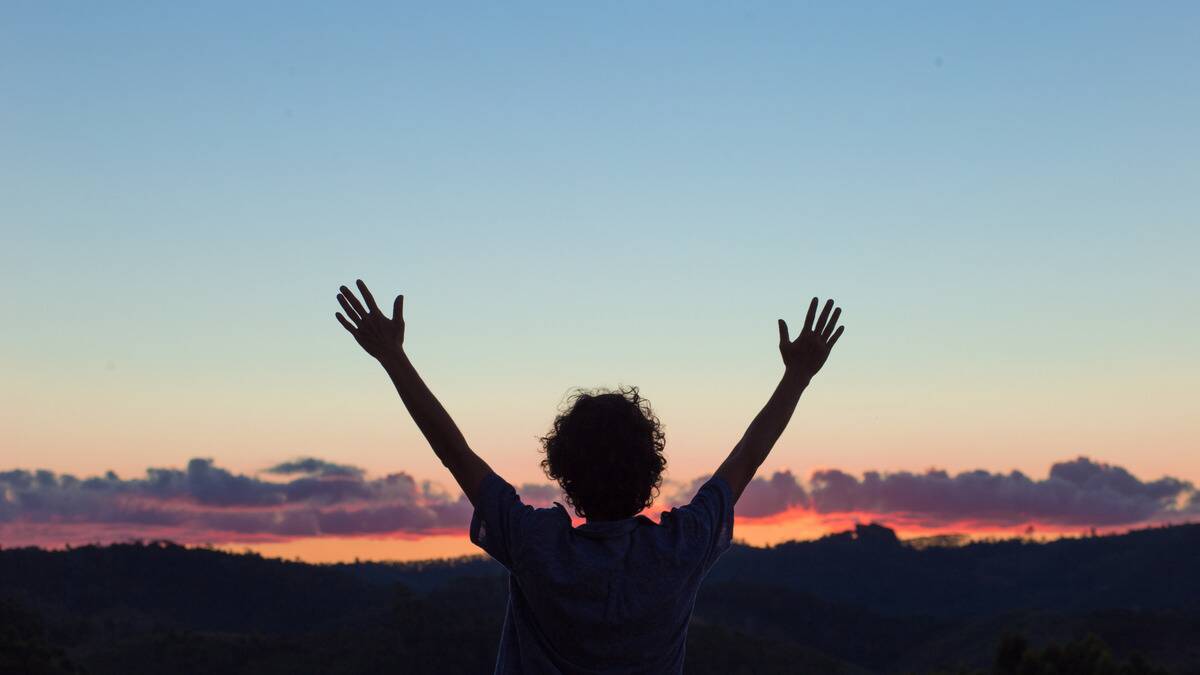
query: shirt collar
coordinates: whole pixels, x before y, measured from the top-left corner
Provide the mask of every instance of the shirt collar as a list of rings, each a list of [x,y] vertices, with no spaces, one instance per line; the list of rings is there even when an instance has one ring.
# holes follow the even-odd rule
[[[644,523],[654,524],[652,520],[640,514],[632,518],[609,521],[586,522],[574,528],[575,532],[590,538],[604,539],[622,536],[628,534]]]

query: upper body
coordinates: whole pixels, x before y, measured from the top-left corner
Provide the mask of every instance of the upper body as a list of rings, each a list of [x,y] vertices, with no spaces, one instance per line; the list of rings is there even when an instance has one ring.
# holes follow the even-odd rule
[[[637,514],[654,502],[666,464],[662,427],[636,389],[581,395],[555,420],[549,435],[541,439],[546,456],[541,463],[548,478],[557,481],[574,512],[589,521],[575,528],[565,508],[536,509],[522,503],[514,489],[471,449],[456,424],[425,384],[404,352],[403,295],[395,298],[393,318],[386,317],[360,279],[361,302],[347,287],[340,287],[338,320],[365,351],[382,364],[418,427],[474,507],[470,539],[509,570],[510,595],[497,664],[498,673],[670,673],[682,670],[688,624],[702,578],[731,543],[734,505],[786,427],[803,392],[844,330],[836,326],[841,312],[829,300],[817,320],[817,298],[812,298],[801,334],[793,341],[783,320],[779,319],[779,349],[786,368],[778,386],[736,445],[690,503],[663,513],[660,524]]]
[[[730,547],[733,528],[733,495],[728,483],[717,475],[706,481],[689,504],[663,512],[659,524],[642,515],[620,520],[588,522],[574,528],[565,507],[533,508],[523,503],[510,484],[493,472],[483,480],[470,528],[470,539],[509,570],[509,597],[496,667],[496,673],[682,673],[688,624],[701,582],[719,556]]]

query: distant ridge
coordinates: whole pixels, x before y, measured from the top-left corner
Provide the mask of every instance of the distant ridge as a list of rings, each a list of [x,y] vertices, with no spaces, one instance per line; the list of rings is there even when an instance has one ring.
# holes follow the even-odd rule
[[[806,672],[920,672],[941,667],[986,668],[1005,633],[1021,633],[1035,644],[1066,642],[1094,634],[1122,658],[1138,653],[1184,674],[1200,670],[1200,524],[1144,529],[1117,535],[1061,539],[1043,543],[1015,540],[943,546],[902,542],[891,529],[874,524],[815,540],[758,548],[736,544],[715,566],[699,595],[689,650],[689,673],[718,672],[723,658],[751,664],[753,672],[788,672],[786,665],[807,664]],[[0,654],[19,654],[47,672],[123,673],[128,672],[366,672],[394,662],[437,664],[407,672],[486,672],[494,659],[506,595],[504,569],[489,559],[474,557],[438,561],[317,565],[152,542],[46,551],[34,548],[0,549]]]

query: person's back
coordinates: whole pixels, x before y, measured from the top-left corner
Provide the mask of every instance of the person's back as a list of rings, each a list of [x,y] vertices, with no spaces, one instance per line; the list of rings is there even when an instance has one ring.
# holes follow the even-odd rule
[[[575,528],[564,506],[539,510],[522,503],[512,486],[498,475],[469,447],[457,426],[422,381],[404,351],[403,295],[395,299],[392,319],[382,314],[365,284],[358,282],[363,303],[343,285],[337,298],[346,314],[336,318],[366,351],[383,365],[415,422],[474,507],[470,539],[509,570],[509,600],[496,667],[497,673],[679,673],[683,667],[687,629],[699,586],[707,572],[731,543],[734,505],[788,423],[803,390],[822,366],[843,330],[837,324],[841,311],[829,300],[817,321],[817,298],[812,299],[801,334],[791,341],[785,322],[779,319],[779,347],[786,370],[774,393],[712,477],[698,491],[691,503],[664,513],[659,524],[638,514],[653,503],[662,482],[664,437],[660,423],[634,387],[617,392],[581,393],[541,440],[546,455],[540,464],[548,477],[558,482],[569,506],[587,522]]]
[[[471,539],[510,570],[510,594],[497,665],[497,673],[674,673],[682,670],[688,625],[700,583],[717,558],[731,545],[734,500],[727,482],[714,476],[699,491],[690,504],[662,513],[661,524],[642,516],[613,521],[589,522],[574,528],[565,508],[535,509],[521,503],[512,486],[492,473],[481,486],[481,503],[471,523]]]

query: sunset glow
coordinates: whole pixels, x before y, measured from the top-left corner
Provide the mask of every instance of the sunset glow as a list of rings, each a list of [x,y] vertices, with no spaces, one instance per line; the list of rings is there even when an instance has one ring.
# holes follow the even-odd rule
[[[545,485],[537,442],[573,388],[636,384],[664,423],[668,443],[663,507],[686,503],[695,480],[716,471],[781,377],[775,320],[800,321],[810,296],[836,298],[846,332],[758,474],[762,489],[739,502],[738,537],[755,545],[818,536],[863,522],[884,522],[908,538],[949,531],[981,536],[1076,534],[1193,518],[1200,507],[1200,420],[1195,403],[1200,377],[1200,133],[1194,22],[1113,4],[1081,11],[1050,7],[857,8],[838,4],[750,9],[566,5],[543,11],[495,6],[428,10],[374,2],[332,19],[324,6],[278,7],[200,3],[166,12],[149,5],[23,3],[1,11],[0,179],[0,547],[163,538],[314,560],[403,559],[476,553],[465,538],[471,510],[379,368],[335,322],[337,287],[363,278],[382,299],[405,294],[405,350],[475,451],[512,485]],[[302,457],[358,473],[271,472]]]
[[[373,477],[359,467],[308,457],[284,462],[253,475],[232,472],[206,459],[193,459],[183,468],[151,468],[141,477],[59,475],[48,471],[0,471],[0,539],[6,547],[35,546],[50,548],[140,540],[164,540],[322,562],[374,559],[410,560],[478,554],[465,536],[472,509],[465,496],[438,483],[399,473]],[[907,539],[953,534],[966,538],[1052,537],[1117,531],[1162,524],[1200,521],[1200,494],[1190,482],[1170,477],[1145,480],[1113,465],[1082,457],[1054,463],[1045,477],[983,471],[865,472],[858,476],[830,468],[813,471],[805,480],[788,471],[760,474],[747,487],[738,503],[734,537],[747,544],[765,546],[850,530],[860,523],[883,523]],[[685,505],[707,475],[688,482],[669,482],[645,516],[658,522],[664,510]],[[543,508],[566,501],[556,486],[542,482],[515,486],[527,504]],[[584,522],[572,513],[573,525]]]

